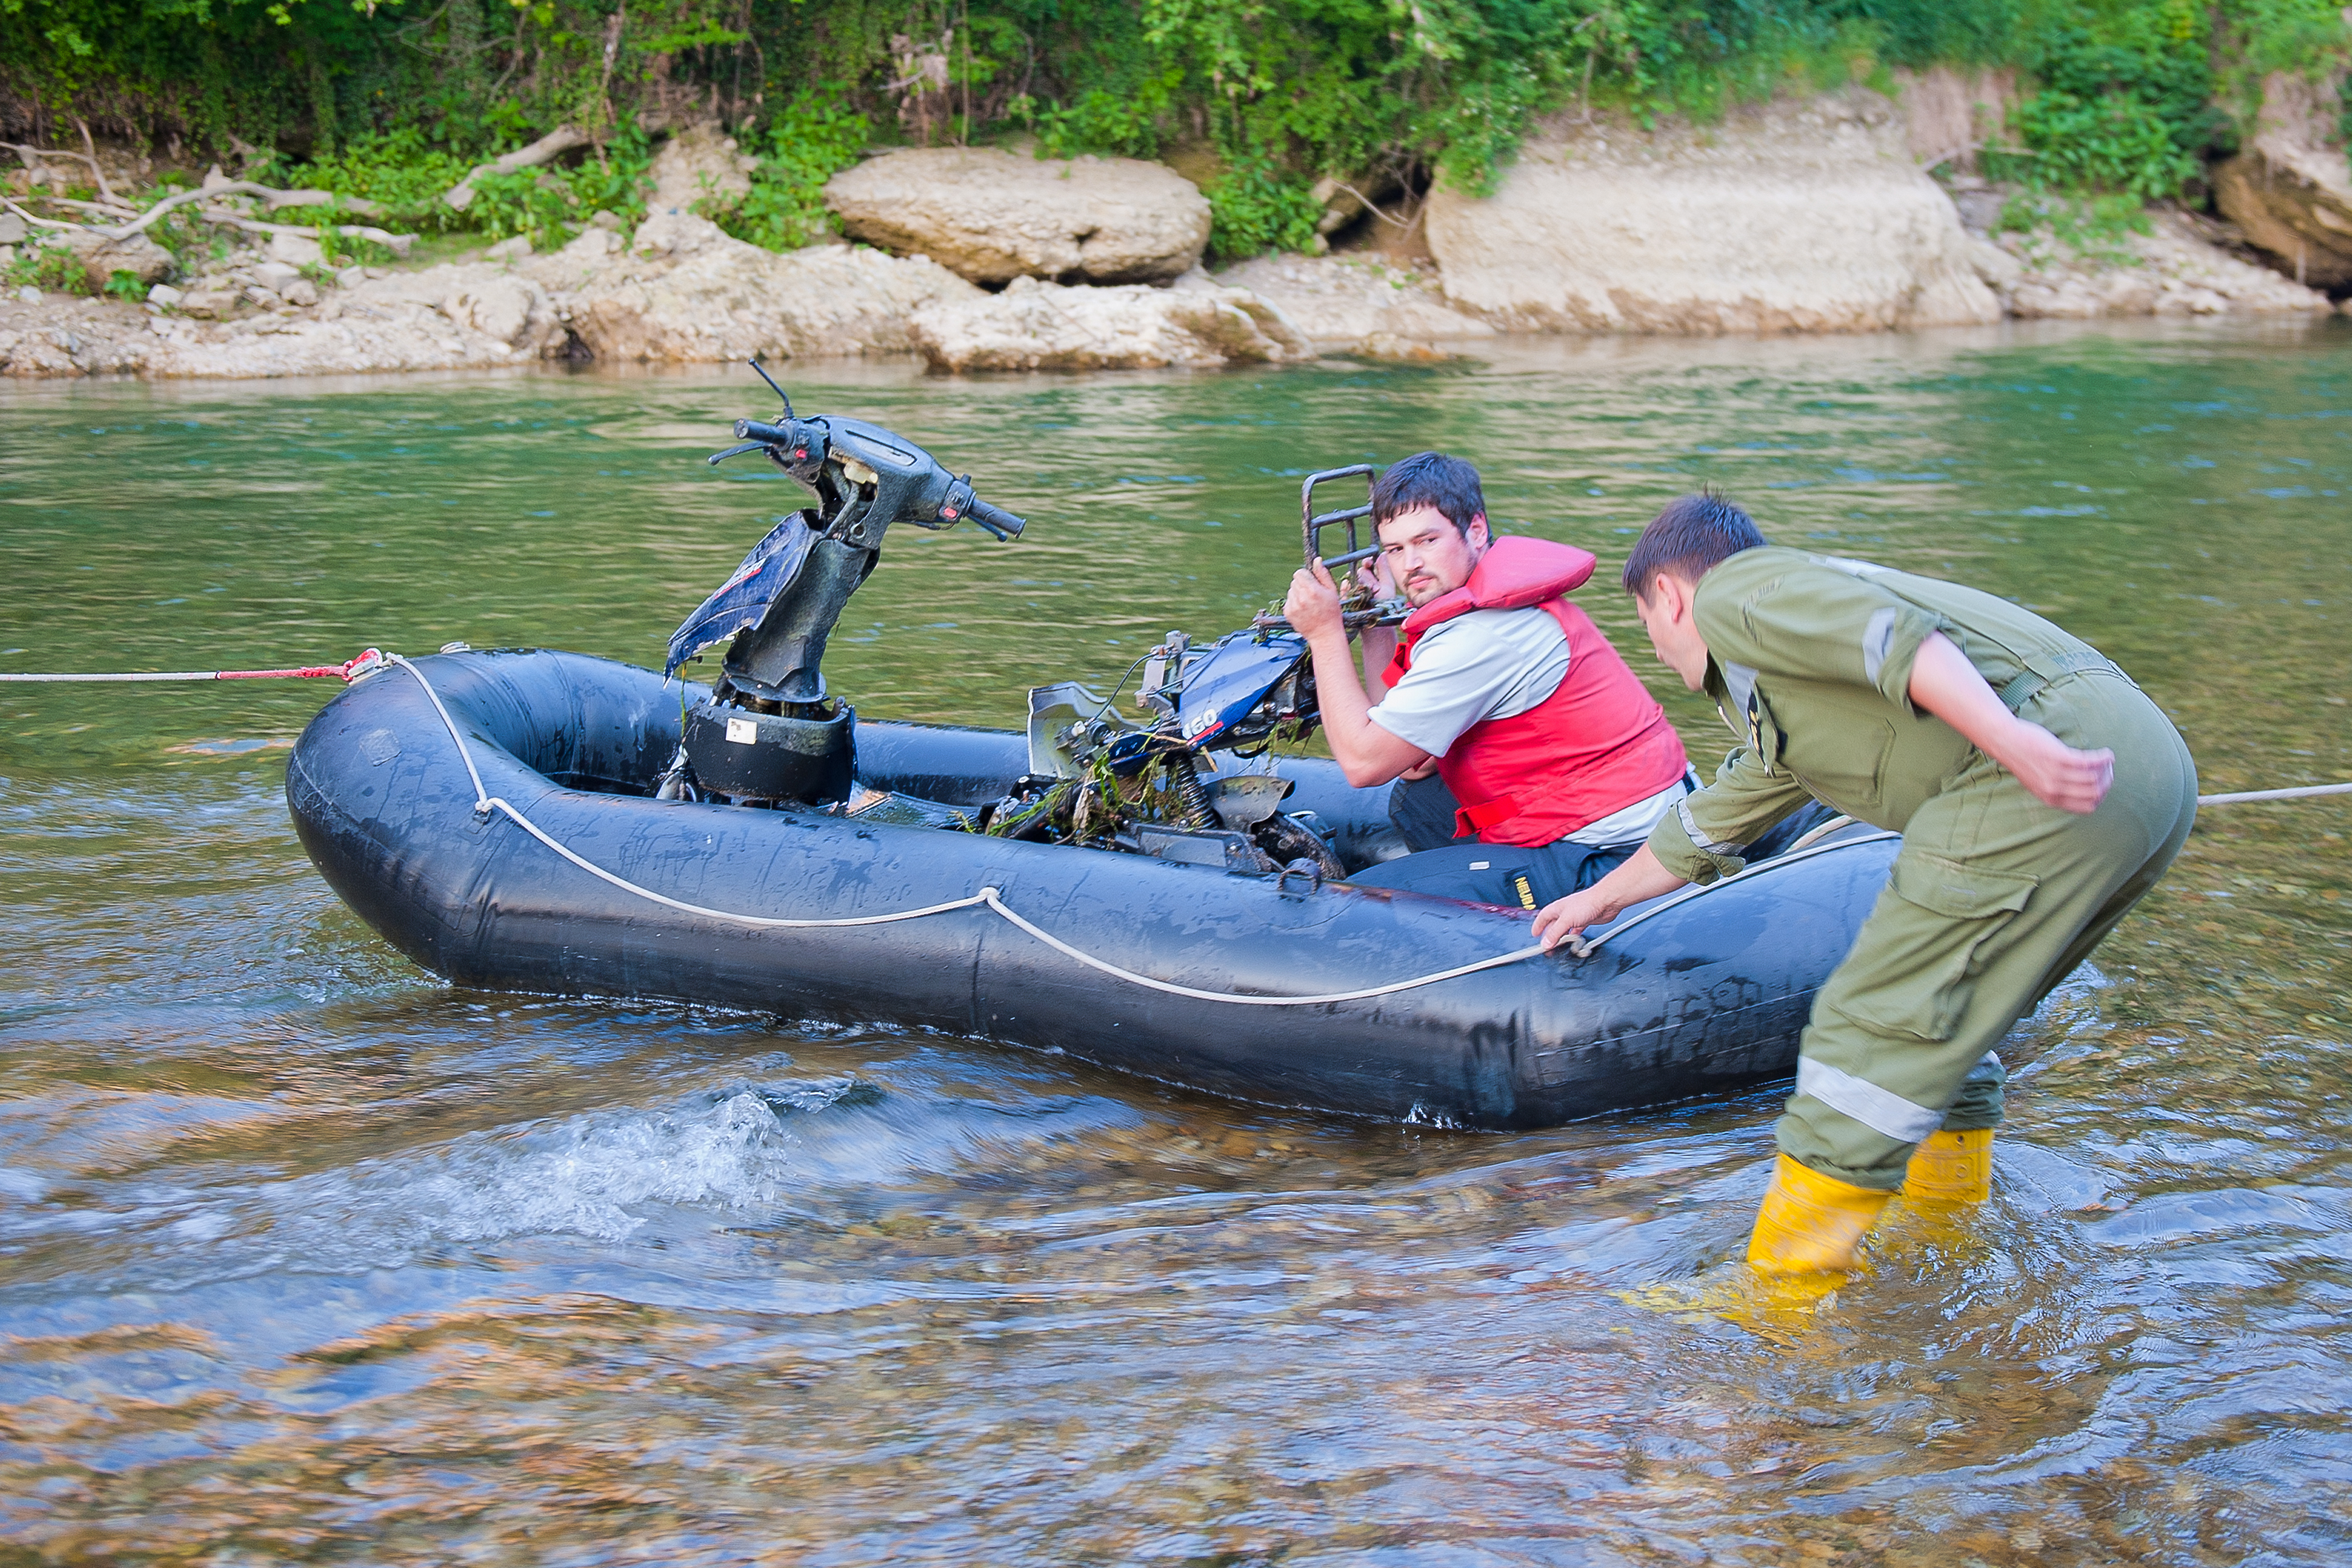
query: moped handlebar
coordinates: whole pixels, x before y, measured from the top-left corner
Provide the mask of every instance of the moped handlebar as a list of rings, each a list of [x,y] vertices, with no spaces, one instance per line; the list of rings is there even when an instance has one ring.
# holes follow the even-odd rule
[[[808,428],[796,420],[778,424],[747,419],[736,421],[735,433],[739,440],[753,441],[765,445],[789,447],[807,444],[811,434]]]
[[[971,521],[992,534],[1000,540],[1008,540],[1020,535],[1025,527],[1025,518],[974,497],[965,515]]]

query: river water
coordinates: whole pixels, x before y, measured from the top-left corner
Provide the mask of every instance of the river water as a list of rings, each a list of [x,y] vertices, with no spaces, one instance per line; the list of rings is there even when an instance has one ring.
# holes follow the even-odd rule
[[[1719,1266],[1745,1239],[1782,1089],[1520,1135],[1471,1135],[1244,1109],[1043,1058],[945,1039],[449,988],[391,953],[310,872],[282,809],[282,751],[328,689],[325,685],[0,688],[0,1563],[1484,1564],[2342,1563],[2352,1545],[2352,985],[2347,800],[2210,810],[2168,880],[2005,1050],[2017,1078],[1991,1204],[1958,1231],[1897,1218],[1859,1279],[1809,1320],[1745,1327],[1643,1291]],[[900,530],[845,621],[827,672],[867,715],[1013,723],[1034,682],[1112,678],[1167,627],[1214,634],[1276,595],[1295,557],[1298,474],[1440,445],[1481,462],[1498,521],[1598,550],[1606,580],[1657,503],[1704,480],[1727,487],[1776,538],[1969,580],[2042,608],[2117,658],[2177,716],[2212,790],[2352,778],[2352,332],[2343,324],[1992,331],[1826,341],[1501,344],[1456,367],[944,382],[898,366],[794,372],[803,411],[854,413],[908,433],[1034,523],[1019,543]],[[337,662],[362,648],[545,643],[656,664],[666,634],[793,496],[786,481],[698,461],[771,400],[744,372],[634,377],[550,373],[239,386],[46,385],[0,395],[0,669],[156,669]],[[1724,735],[1649,657],[1618,595],[1584,594],[1704,756]]]

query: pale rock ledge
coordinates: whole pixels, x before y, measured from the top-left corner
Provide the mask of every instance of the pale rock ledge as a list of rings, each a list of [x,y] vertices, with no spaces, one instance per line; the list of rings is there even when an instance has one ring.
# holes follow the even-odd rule
[[[1715,127],[1673,126],[1644,133],[1619,120],[1555,125],[1529,142],[1487,199],[1441,189],[1432,194],[1426,229],[1450,304],[1508,330],[1695,335],[1864,331],[1999,321],[2001,305],[1981,277],[1952,201],[1912,160],[1894,106],[1858,88],[1829,97],[1737,110]]]
[[[1170,368],[1211,368],[1233,363],[1292,361],[1315,359],[1317,349],[1280,311],[1245,289],[1218,287],[1068,287],[1022,277],[998,294],[942,300],[916,311],[909,327],[916,345],[935,368],[957,371]]]

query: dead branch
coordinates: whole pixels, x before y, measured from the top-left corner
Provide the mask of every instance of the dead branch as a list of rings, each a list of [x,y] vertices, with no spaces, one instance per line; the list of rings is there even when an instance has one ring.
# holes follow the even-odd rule
[[[119,200],[110,188],[95,152],[94,141],[86,121],[77,117],[76,122],[85,144],[85,160],[89,162],[96,180],[100,196],[103,201],[113,202]]]
[[[508,172],[544,165],[563,152],[586,143],[592,139],[575,128],[564,124],[531,144],[474,168],[440,199],[451,208],[461,211],[467,207],[474,198],[473,182],[486,174]]]
[[[330,193],[305,190],[289,192],[247,181],[213,180],[208,177],[205,186],[197,191],[182,192],[159,202],[133,222],[112,233],[119,238],[142,232],[169,212],[186,204],[237,194],[258,196],[271,211],[282,206],[305,206],[327,204],[338,200]],[[383,210],[377,204],[347,198],[341,204],[363,215],[381,215]],[[366,238],[383,231],[371,230]],[[204,214],[210,221],[212,213]]]
[[[1404,218],[1393,217],[1382,209],[1365,194],[1346,183],[1333,179],[1332,183],[1338,190],[1345,192],[1355,198],[1368,210],[1382,221],[1400,228],[1410,227],[1412,220],[1409,217]]]
[[[381,204],[366,199],[344,196],[320,189],[296,190],[275,190],[263,197],[265,208],[274,211],[283,208],[332,205],[362,216],[381,217],[387,211]]]
[[[36,215],[10,199],[0,197],[0,206],[28,223],[46,228],[63,230],[81,230],[90,226],[64,220],[53,220]]]
[[[135,222],[111,226],[39,217],[8,198],[0,197],[0,205],[33,225],[50,229],[87,232],[115,241],[139,235],[166,213],[187,204],[233,194],[285,195],[289,193],[243,181],[222,181],[198,191],[179,193],[158,203]],[[198,215],[205,222],[254,233],[315,235],[318,227],[268,223],[220,207],[199,208]],[[415,234],[397,234],[370,225],[328,225],[335,234],[383,245],[404,256],[418,238]],[[97,210],[99,204],[75,202],[65,204]],[[316,203],[297,202],[272,204],[309,205]],[[306,198],[320,193],[289,193]],[[64,199],[41,198],[54,203]]]
[[[313,236],[320,231],[316,227],[271,224],[220,209],[200,209],[200,216],[206,222],[254,233]],[[367,240],[383,246],[404,256],[419,237],[413,234],[396,234],[373,226],[352,225],[330,225],[333,232],[342,236]]]
[[[16,152],[30,168],[36,159],[55,158],[88,163],[91,168],[101,193],[111,196],[94,156],[67,150],[50,150],[25,144],[0,141],[0,146]]]
[[[37,201],[47,204],[115,215],[119,217],[136,217],[137,210],[121,203],[89,202],[43,194],[27,196],[26,200]]]

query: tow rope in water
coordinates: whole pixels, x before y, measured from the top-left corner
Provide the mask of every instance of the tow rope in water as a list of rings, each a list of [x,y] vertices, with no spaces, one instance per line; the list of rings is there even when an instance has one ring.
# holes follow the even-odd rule
[[[0,673],[0,683],[117,683],[215,681],[295,678],[303,679],[339,678],[350,684],[382,667],[388,660],[380,651],[370,647],[357,657],[343,664],[278,669],[129,673]]]
[[[2352,782],[2206,795],[2199,796],[2197,804],[2200,807],[2290,800],[2352,793]]]

